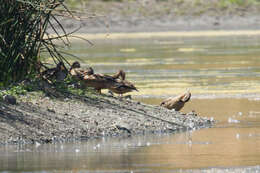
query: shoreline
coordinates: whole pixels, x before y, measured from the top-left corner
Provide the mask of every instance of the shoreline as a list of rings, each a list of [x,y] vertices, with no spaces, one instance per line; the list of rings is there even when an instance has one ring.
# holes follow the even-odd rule
[[[94,34],[90,33],[76,33],[72,35],[75,36],[69,39],[73,41],[78,41],[82,39],[76,38],[77,37],[81,37],[87,39],[138,39],[143,39],[157,37],[165,38],[170,37],[215,37],[236,36],[259,36],[260,34],[260,29],[258,30],[218,30],[192,31],[168,31],[162,32],[158,31],[152,32],[122,32],[118,33],[114,32],[108,33],[98,33]],[[55,37],[55,34],[51,35]]]
[[[51,143],[86,140],[94,138],[116,136],[114,137],[137,135],[142,134],[165,133],[172,133],[185,130],[203,128],[212,126],[215,122],[212,118],[202,117],[193,112],[186,114],[166,109],[162,107],[144,104],[137,101],[116,98],[111,96],[103,95],[91,97],[85,96],[80,97],[72,96],[57,99],[53,99],[44,96],[35,98],[34,94],[28,94],[18,99],[18,104],[14,105],[8,104],[0,101],[0,122],[1,126],[0,137],[0,145],[13,144],[22,144]]]
[[[111,33],[134,33],[143,32],[147,33],[158,32],[169,32],[173,31],[178,32],[193,32],[216,31],[233,31],[260,30],[260,24],[259,15],[255,15],[237,16],[204,16],[206,15],[198,16],[179,16],[175,17],[171,16],[166,16],[146,18],[141,16],[132,17],[130,16],[120,16],[120,13],[119,16],[108,15],[102,18],[98,17],[89,19],[85,19],[80,21],[75,21],[71,19],[61,18],[62,24],[68,33],[80,28],[76,33],[90,34]],[[61,29],[57,28],[59,32],[63,32]],[[51,29],[49,33],[53,33]]]

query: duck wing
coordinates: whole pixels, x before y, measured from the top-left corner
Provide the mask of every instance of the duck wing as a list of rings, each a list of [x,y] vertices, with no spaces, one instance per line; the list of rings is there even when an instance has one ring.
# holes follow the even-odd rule
[[[160,103],[160,106],[162,106],[168,109],[176,109],[174,110],[178,111],[183,107],[185,103],[189,101],[191,97],[191,94],[188,90],[188,92],[186,92],[175,97],[171,97],[164,100]]]

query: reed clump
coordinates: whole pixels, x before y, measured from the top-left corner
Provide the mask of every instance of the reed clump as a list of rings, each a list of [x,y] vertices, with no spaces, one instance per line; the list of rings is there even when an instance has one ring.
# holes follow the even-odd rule
[[[36,74],[42,66],[40,59],[40,53],[45,52],[49,53],[56,64],[62,61],[62,62],[66,61],[58,45],[53,41],[58,40],[62,40],[65,46],[69,45],[68,35],[56,16],[60,15],[73,17],[73,15],[64,3],[64,0],[0,0],[0,86],[6,86]],[[48,31],[51,31],[57,35],[54,37],[50,37]],[[63,33],[58,33],[56,29],[58,27],[62,29]]]

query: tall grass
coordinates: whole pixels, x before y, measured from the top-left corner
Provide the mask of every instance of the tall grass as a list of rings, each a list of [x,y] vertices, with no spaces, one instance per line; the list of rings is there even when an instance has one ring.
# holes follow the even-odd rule
[[[40,65],[39,54],[44,51],[48,52],[56,63],[60,61],[66,61],[58,46],[53,42],[57,39],[61,39],[66,47],[69,43],[67,38],[69,34],[65,30],[57,18],[57,15],[73,16],[64,3],[64,0],[0,0],[0,86],[6,86],[12,83],[23,79],[31,75],[35,74],[35,72],[39,71]],[[51,28],[58,37],[50,37],[46,28]],[[58,25],[63,32],[62,34],[58,33],[56,29]]]

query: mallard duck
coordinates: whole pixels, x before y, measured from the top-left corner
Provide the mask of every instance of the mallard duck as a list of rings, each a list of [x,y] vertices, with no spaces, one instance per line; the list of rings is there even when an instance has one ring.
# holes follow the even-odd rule
[[[170,109],[175,109],[177,111],[181,110],[184,106],[185,103],[189,101],[191,97],[191,93],[188,91],[175,97],[171,97],[166,99],[161,102],[160,106],[162,106],[166,108],[172,110]]]
[[[116,93],[121,94],[132,91],[133,90],[137,90],[134,86],[134,85],[129,82],[124,80],[125,78],[125,73],[123,70],[119,70],[116,74],[109,76],[111,75],[99,74],[94,74],[94,72],[92,70],[93,74],[90,74],[84,75],[83,81],[84,81],[85,86],[95,88],[100,94],[102,89],[108,89]]]
[[[116,85],[117,85],[117,83],[116,79],[108,75],[98,74],[92,74],[90,75],[84,75],[83,79],[81,80],[83,81],[85,86],[89,87],[93,87],[94,88],[101,94],[101,90],[104,89],[108,89]]]
[[[138,90],[131,82],[124,80],[116,80],[116,83],[109,88],[110,91],[114,93],[119,94],[121,97],[124,94],[128,92],[135,91],[133,90],[138,91]]]
[[[123,70],[119,70],[118,72],[113,75],[99,74],[95,74],[97,75],[108,78],[115,79],[115,80],[118,79],[124,80],[125,78],[125,72]],[[94,70],[93,73],[94,75]]]
[[[79,62],[78,61],[74,61],[76,62],[72,62],[74,63],[72,64],[70,69],[69,72],[73,79],[76,79],[78,80],[83,77],[81,76],[83,75],[80,69],[80,67],[81,67]]]
[[[69,71],[72,77],[76,79],[81,80],[83,79],[85,75],[90,75],[94,74],[94,70],[90,67],[87,69],[86,70],[80,69],[81,67],[80,63],[77,61],[75,61],[71,66],[70,71]]]
[[[56,66],[55,68],[51,68],[46,70],[41,73],[41,76],[45,79],[49,81],[49,80],[54,79],[57,81],[62,81],[67,77],[68,71],[65,66],[63,62],[59,62]]]
[[[108,87],[109,84],[110,86],[111,82],[114,82],[112,77],[105,77],[104,75],[98,74],[94,74],[94,70],[91,67],[86,70],[84,70],[80,69],[80,63],[76,61],[72,64],[70,71],[71,76],[76,79],[80,81],[83,85],[83,87],[92,87],[96,89],[99,93],[101,93],[101,89],[109,88]]]
[[[125,80],[125,76],[126,76],[125,72],[123,70],[119,70],[116,74],[110,76],[112,77],[116,79],[122,78],[121,79],[121,80]]]
[[[125,81],[125,76],[126,76],[124,71],[123,70],[119,70],[115,75],[112,76],[115,78],[117,83],[110,88],[108,89],[112,92],[119,94],[121,96],[125,93],[130,92],[135,90],[138,91],[136,87],[130,82],[126,80]]]

